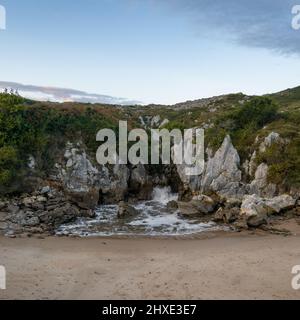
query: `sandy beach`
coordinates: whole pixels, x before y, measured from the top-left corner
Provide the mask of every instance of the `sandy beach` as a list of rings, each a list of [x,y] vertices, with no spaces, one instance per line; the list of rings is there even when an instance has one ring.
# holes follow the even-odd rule
[[[242,234],[221,233],[209,234],[196,239],[100,239],[53,238],[39,239],[34,238],[22,239],[0,238],[0,264],[5,266],[7,271],[7,290],[0,290],[0,299],[300,299],[300,292],[291,288],[292,266],[300,264],[299,232],[287,237],[247,232]]]

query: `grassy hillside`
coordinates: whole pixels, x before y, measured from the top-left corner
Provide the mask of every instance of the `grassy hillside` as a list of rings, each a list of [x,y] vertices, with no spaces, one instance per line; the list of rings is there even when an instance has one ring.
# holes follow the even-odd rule
[[[141,127],[141,118],[159,116],[162,120],[168,118],[169,122],[165,127],[169,129],[178,128],[204,127],[206,131],[206,144],[215,150],[220,146],[225,135],[230,134],[234,143],[240,154],[242,161],[248,160],[264,137],[273,131],[278,132],[286,143],[274,145],[257,159],[270,165],[270,181],[282,184],[287,187],[300,186],[300,137],[299,133],[300,115],[300,87],[275,94],[262,97],[251,97],[240,94],[234,94],[187,102],[171,106],[164,106],[158,105],[125,107],[94,104],[66,103],[62,104],[37,102],[6,94],[0,94],[0,193],[8,193],[22,190],[22,182],[27,180],[29,156],[33,156],[37,161],[37,174],[43,178],[50,172],[54,165],[54,159],[64,146],[67,141],[74,141],[83,140],[91,154],[95,154],[98,144],[95,140],[96,132],[103,128],[118,129],[118,120],[128,120],[130,128]]]

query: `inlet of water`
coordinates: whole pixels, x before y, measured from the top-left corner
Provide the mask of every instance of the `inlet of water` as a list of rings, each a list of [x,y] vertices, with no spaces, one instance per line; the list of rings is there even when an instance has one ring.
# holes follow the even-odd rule
[[[171,192],[171,188],[167,187],[163,188],[155,188],[153,192],[153,200],[149,201],[138,202],[132,206],[139,212],[136,216],[123,219],[117,218],[118,209],[118,205],[107,205],[101,206],[96,209],[96,215],[95,219],[81,218],[74,223],[66,224],[59,227],[56,233],[58,235],[73,235],[82,237],[103,236],[172,236],[189,235],[207,231],[217,230],[219,228],[212,222],[204,222],[199,218],[189,218],[181,216],[178,211],[167,208],[167,204],[171,201],[178,199],[178,195]]]

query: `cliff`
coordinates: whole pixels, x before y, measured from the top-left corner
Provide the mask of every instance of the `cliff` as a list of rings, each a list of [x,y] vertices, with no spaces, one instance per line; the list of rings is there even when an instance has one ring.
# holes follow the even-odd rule
[[[5,94],[0,94],[0,191],[3,199],[0,205],[1,210],[0,231],[13,233],[17,228],[21,232],[28,230],[38,232],[41,225],[50,232],[58,225],[77,217],[91,215],[96,205],[150,199],[153,187],[170,185],[173,191],[179,192],[181,200],[188,205],[188,210],[203,207],[208,195],[215,203],[210,213],[217,211],[215,219],[228,220],[227,207],[233,212],[239,211],[237,217],[230,220],[237,221],[244,217],[249,226],[258,226],[264,223],[269,215],[296,207],[300,194],[300,138],[298,129],[300,121],[300,100],[298,87],[272,95],[261,97],[251,97],[240,94],[235,94],[183,103],[173,106],[118,106],[94,104],[66,103],[61,104],[32,101],[21,97]],[[130,128],[165,128],[170,129],[201,128],[205,129],[206,149],[206,161],[204,173],[198,176],[187,177],[183,174],[184,166],[167,165],[112,165],[102,166],[97,164],[95,155],[98,145],[95,138],[97,131],[105,127],[118,131],[118,120],[127,120]]]

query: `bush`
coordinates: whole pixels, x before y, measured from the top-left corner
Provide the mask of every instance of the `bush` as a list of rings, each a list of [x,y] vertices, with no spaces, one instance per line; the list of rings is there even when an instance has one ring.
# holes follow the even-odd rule
[[[253,128],[255,130],[262,128],[267,124],[277,119],[278,117],[278,106],[269,98],[261,97],[257,97],[245,103],[246,104],[229,116],[233,121],[233,130],[239,130],[244,128],[245,126]]]
[[[0,149],[0,185],[4,187],[7,187],[17,175],[19,164],[18,154],[16,150],[12,147],[10,146],[6,146],[1,148]]]

